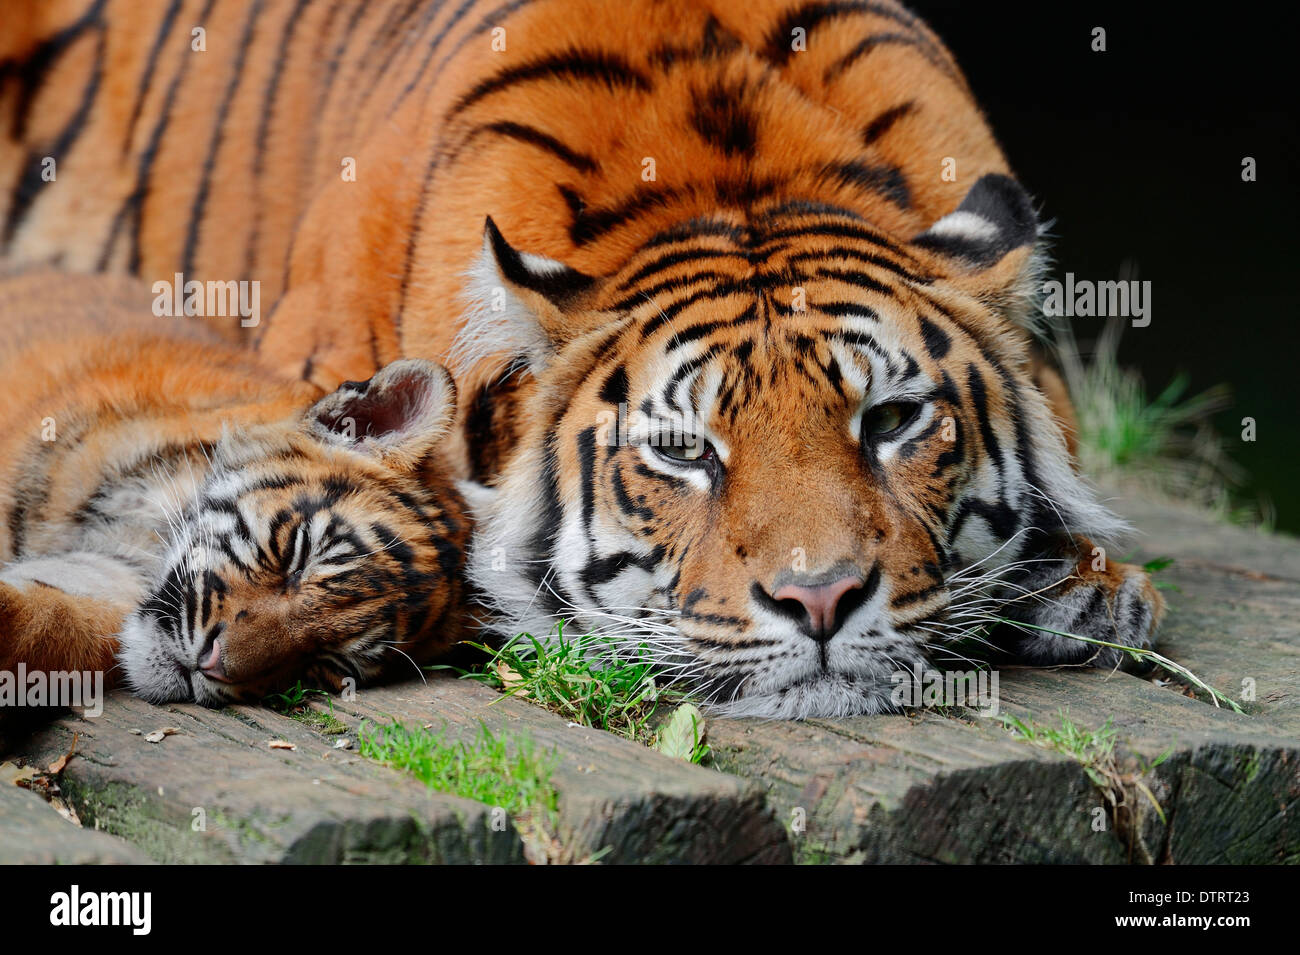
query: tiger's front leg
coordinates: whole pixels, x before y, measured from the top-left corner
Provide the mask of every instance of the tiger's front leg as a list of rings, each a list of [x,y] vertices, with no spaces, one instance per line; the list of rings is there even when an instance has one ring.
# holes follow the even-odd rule
[[[118,648],[117,634],[140,586],[127,570],[103,555],[81,552],[16,562],[0,566],[0,671],[14,672],[21,662],[30,671],[103,671],[107,685],[117,682],[116,652]]]
[[[1026,626],[1006,626],[1000,643],[1020,660],[1037,665],[1081,665],[1122,669],[1129,672],[1145,672],[1151,666],[1116,648],[1058,635],[1068,634],[1127,647],[1150,649],[1165,610],[1165,600],[1140,566],[1108,560],[1104,552],[1085,537],[1073,536],[1056,538],[1050,549],[1032,564],[1026,575],[1017,579],[1001,615]]]

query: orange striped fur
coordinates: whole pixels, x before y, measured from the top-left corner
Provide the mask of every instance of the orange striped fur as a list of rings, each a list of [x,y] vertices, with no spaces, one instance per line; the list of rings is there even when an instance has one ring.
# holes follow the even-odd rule
[[[126,280],[32,274],[0,281],[0,412],[8,424],[0,442],[0,608],[0,670],[103,670],[152,700],[197,698],[208,703],[259,696],[304,675],[327,685],[408,671],[445,649],[459,634],[461,605],[459,564],[468,528],[457,493],[445,477],[437,448],[455,397],[445,373],[428,363],[401,363],[325,397],[309,383],[278,378],[192,320],[155,317],[148,290]],[[354,415],[351,437],[336,430],[343,415]],[[389,385],[410,390],[393,401],[384,396]]]
[[[449,468],[483,482],[469,567],[501,633],[546,632],[560,619],[649,648],[667,669],[700,681],[710,700],[769,717],[888,709],[889,674],[990,623],[992,607],[1027,624],[1004,640],[1021,659],[1115,664],[1120,656],[1040,637],[1042,625],[1147,646],[1163,606],[1139,568],[1078,562],[1123,529],[1072,469],[1072,416],[1063,387],[1032,351],[1041,245],[1036,205],[1014,178],[954,59],[925,25],[893,0],[56,0],[25,3],[0,31],[0,246],[10,260],[134,274],[148,280],[257,281],[264,310],[252,327],[216,317],[209,323],[270,367],[328,389],[408,356],[452,363],[461,407],[448,449]]]

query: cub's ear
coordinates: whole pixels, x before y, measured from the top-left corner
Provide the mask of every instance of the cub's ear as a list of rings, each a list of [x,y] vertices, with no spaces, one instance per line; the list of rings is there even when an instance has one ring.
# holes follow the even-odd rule
[[[413,470],[435,447],[451,427],[456,408],[456,390],[451,376],[441,365],[422,359],[405,359],[390,363],[365,382],[345,382],[334,392],[316,402],[305,416],[305,430],[320,441],[375,457],[396,470]]]
[[[524,362],[535,375],[544,368],[558,345],[566,339],[566,313],[578,308],[596,280],[556,260],[516,250],[505,238],[489,216],[485,225],[483,245],[479,261],[469,274],[468,309],[465,324],[451,353],[454,366],[463,372],[488,356],[501,355]]]
[[[912,240],[912,244],[946,261],[947,282],[1003,311],[1016,324],[1032,324],[1038,281],[1044,263],[1039,246],[1040,226],[1029,195],[1015,180],[1003,174],[986,174],[974,183],[957,209],[941,218]]]

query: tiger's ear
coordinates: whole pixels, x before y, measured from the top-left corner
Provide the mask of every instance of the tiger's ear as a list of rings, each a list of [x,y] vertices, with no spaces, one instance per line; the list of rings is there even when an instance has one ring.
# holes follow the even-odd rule
[[[326,444],[347,448],[379,459],[388,466],[402,471],[414,469],[440,442],[451,426],[456,408],[456,390],[451,376],[441,365],[422,359],[405,359],[390,363],[365,382],[343,382],[336,391],[313,404],[305,416],[305,431]]]
[[[535,375],[545,367],[559,344],[565,340],[566,312],[575,309],[596,280],[556,260],[515,250],[488,216],[485,226],[483,245],[479,261],[470,274],[469,312],[452,354],[457,369],[466,370],[487,356],[502,355],[523,360]]]
[[[913,245],[945,260],[947,283],[1002,311],[1018,325],[1032,325],[1043,258],[1039,247],[1040,225],[1028,193],[1013,179],[1003,174],[986,174],[976,181],[957,208],[911,240]]]

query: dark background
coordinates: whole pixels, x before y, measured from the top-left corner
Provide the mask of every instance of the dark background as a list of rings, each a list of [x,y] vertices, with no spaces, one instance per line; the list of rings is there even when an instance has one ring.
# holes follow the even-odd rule
[[[1265,494],[1276,507],[1278,529],[1300,532],[1300,450],[1297,424],[1296,241],[1298,223],[1296,81],[1300,50],[1292,31],[1269,12],[1282,6],[1027,2],[987,3],[916,0],[910,4],[955,52],[1018,177],[1041,204],[1044,218],[1054,219],[1052,278],[1118,279],[1126,259],[1137,265],[1137,279],[1152,281],[1152,322],[1147,328],[1126,328],[1120,347],[1120,362],[1140,369],[1153,396],[1180,370],[1190,375],[1192,393],[1225,381],[1233,388],[1233,407],[1216,419],[1231,454],[1252,475],[1244,497]],[[1082,343],[1094,338],[1104,319],[1074,318],[1074,330]],[[1240,420],[1249,414],[1259,423],[1256,443],[1242,442]],[[1241,181],[1241,160],[1248,155],[1257,160],[1257,182]],[[1107,52],[1091,51],[1093,27],[1106,28]]]

